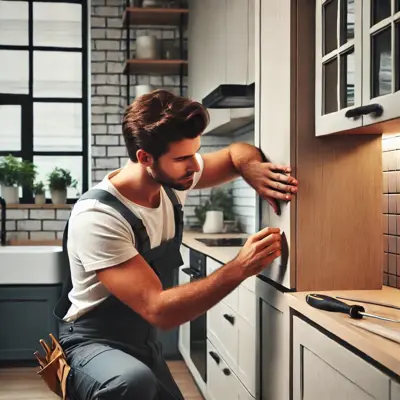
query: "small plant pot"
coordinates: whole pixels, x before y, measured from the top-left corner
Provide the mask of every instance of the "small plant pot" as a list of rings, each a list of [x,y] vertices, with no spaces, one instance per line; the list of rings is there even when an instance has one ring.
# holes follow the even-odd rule
[[[6,186],[2,185],[1,188],[1,195],[4,199],[7,205],[8,204],[18,204],[19,202],[19,187],[13,186]]]
[[[66,204],[67,198],[67,190],[65,189],[63,190],[51,190],[51,195],[52,203],[55,204]]]
[[[42,205],[46,203],[46,199],[45,194],[36,194],[35,197],[35,204],[40,205]]]

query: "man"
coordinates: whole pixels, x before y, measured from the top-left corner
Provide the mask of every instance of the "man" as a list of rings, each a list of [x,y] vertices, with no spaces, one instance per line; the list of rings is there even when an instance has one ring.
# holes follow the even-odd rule
[[[189,190],[215,186],[241,176],[274,206],[275,199],[290,200],[297,187],[297,181],[287,174],[290,168],[262,162],[261,155],[255,147],[241,143],[233,144],[217,152],[203,155],[199,154],[201,135],[208,123],[208,113],[200,104],[162,90],[158,90],[138,98],[128,107],[123,120],[123,133],[130,161],[126,166],[107,175],[101,183],[83,195],[75,205],[68,224],[68,251],[72,286],[68,296],[64,296],[56,312],[60,319],[60,340],[72,370],[68,383],[68,396],[75,400],[108,399],[170,400],[183,398],[164,361],[161,348],[155,337],[155,328],[170,329],[195,318],[216,304],[247,278],[258,273],[280,255],[280,229],[266,228],[250,237],[236,258],[208,277],[191,283],[164,290],[160,280],[163,275],[182,264],[179,251],[182,235],[182,208]]]

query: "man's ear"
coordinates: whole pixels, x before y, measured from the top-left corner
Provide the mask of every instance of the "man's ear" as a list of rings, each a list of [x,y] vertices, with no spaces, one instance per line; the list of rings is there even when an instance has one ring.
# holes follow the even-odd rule
[[[152,155],[141,149],[139,149],[136,154],[139,163],[146,167],[152,166],[153,162],[154,164],[154,159]]]

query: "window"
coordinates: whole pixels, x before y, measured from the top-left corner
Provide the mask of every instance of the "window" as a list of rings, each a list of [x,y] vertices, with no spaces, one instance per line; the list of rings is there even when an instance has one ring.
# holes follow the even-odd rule
[[[88,82],[88,45],[87,2],[83,0],[44,1],[36,0],[2,0],[0,4],[0,64],[6,68],[0,68],[0,158],[10,153],[16,157],[34,162],[38,168],[38,180],[42,180],[47,186],[47,176],[55,166],[69,169],[78,184],[77,189],[68,189],[68,203],[74,202],[79,195],[88,189]],[[23,188],[21,203],[33,203],[33,194],[28,188]],[[50,202],[50,194],[47,190],[47,196]]]

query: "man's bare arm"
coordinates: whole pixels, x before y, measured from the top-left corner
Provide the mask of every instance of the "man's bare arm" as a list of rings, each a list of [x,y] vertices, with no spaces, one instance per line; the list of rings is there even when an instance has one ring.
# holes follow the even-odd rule
[[[246,278],[258,273],[275,258],[280,256],[280,238],[279,229],[267,228],[250,237],[237,257],[232,261],[205,278],[169,289],[163,290],[160,280],[143,258],[139,255],[117,266],[101,270],[97,272],[98,277],[111,293],[153,325],[163,329],[170,329],[195,318],[205,312],[221,300],[239,285]]]

